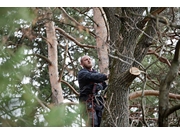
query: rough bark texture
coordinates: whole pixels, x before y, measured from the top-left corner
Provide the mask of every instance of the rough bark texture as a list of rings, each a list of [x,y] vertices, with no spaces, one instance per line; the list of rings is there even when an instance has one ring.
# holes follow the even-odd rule
[[[106,126],[129,127],[129,105],[128,101],[129,93],[129,87],[136,76],[132,74],[130,74],[129,70],[132,66],[136,67],[140,66],[132,60],[134,59],[139,62],[144,58],[152,41],[152,40],[156,33],[154,28],[152,29],[155,25],[152,20],[145,19],[141,17],[137,17],[137,16],[133,14],[137,14],[142,15],[146,8],[141,8],[137,7],[133,8],[121,8],[119,7],[115,8],[104,8],[107,18],[109,24],[110,32],[110,41],[111,41],[110,45],[116,47],[116,52],[111,55],[115,55],[122,54],[117,57],[122,58],[123,62],[119,60],[110,58],[110,66],[109,64],[110,72],[109,85],[108,87],[106,108],[103,115],[102,126]],[[143,35],[140,30],[141,30],[146,26],[145,33],[150,36]],[[156,11],[157,8],[152,8],[152,11]]]
[[[58,64],[57,47],[57,41],[55,31],[54,23],[51,21],[49,21],[45,24],[46,28],[46,32],[48,45],[48,58],[51,62],[51,64],[49,64],[49,73],[51,87],[52,93],[53,104],[54,102],[56,106],[57,105],[63,102],[62,88],[61,87],[60,82],[58,82],[59,78],[58,73]],[[51,9],[47,10],[47,18],[50,20],[51,20],[51,16],[52,14],[50,10]]]
[[[108,27],[106,23],[106,20],[104,12],[102,8],[100,7],[94,7],[93,10],[94,13],[93,16],[95,22],[94,26],[96,35],[96,40],[97,50],[99,62],[99,68],[101,73],[103,73],[108,74],[109,72],[108,68],[109,64],[108,49],[109,49],[108,44],[108,37],[107,33]]]
[[[167,113],[169,110],[168,106],[169,102],[169,93],[171,86],[171,84],[178,74],[179,70],[180,62],[180,54],[179,56],[180,50],[180,40],[179,40],[176,46],[175,51],[174,59],[173,60],[169,71],[164,80],[162,80],[162,83],[161,81],[159,92],[160,92],[159,99],[159,116],[158,123],[160,127],[167,127],[168,125],[168,115],[166,115],[170,113]]]

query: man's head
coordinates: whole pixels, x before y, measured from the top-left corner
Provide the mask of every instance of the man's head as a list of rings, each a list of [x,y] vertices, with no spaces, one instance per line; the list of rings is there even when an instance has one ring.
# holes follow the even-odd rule
[[[80,62],[83,67],[89,70],[92,70],[92,65],[93,67],[92,59],[87,55],[85,55],[81,57]]]

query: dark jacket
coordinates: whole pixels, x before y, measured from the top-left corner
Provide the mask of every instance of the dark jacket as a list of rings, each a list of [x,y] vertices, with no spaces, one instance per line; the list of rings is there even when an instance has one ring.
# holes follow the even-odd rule
[[[107,76],[105,74],[99,73],[93,69],[94,70],[90,71],[84,68],[85,69],[81,69],[78,73],[78,80],[80,91],[80,95],[79,99],[83,101],[87,100],[89,94],[93,94],[93,89],[94,83],[97,83],[96,88],[98,90],[104,90],[107,85],[106,86],[105,80],[107,80]]]

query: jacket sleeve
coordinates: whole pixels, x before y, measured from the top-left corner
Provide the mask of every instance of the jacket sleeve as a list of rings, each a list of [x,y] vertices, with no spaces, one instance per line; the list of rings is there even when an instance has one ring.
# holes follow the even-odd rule
[[[81,70],[83,71],[79,72],[78,77],[79,79],[87,82],[88,80],[88,82],[92,82],[99,83],[104,81],[107,80],[107,76],[105,74],[99,73],[90,72],[86,70]]]

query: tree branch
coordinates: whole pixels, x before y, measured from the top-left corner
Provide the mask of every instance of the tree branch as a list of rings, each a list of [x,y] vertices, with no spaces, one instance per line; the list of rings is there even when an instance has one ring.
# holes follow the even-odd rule
[[[148,50],[147,55],[153,54],[158,58],[160,62],[165,63],[166,63],[170,68],[171,64],[168,59],[167,59],[163,57],[158,55],[155,51],[151,50]]]
[[[73,37],[65,32],[65,31],[58,27],[56,27],[56,31],[57,30],[63,35],[67,38],[74,42],[75,43],[79,46],[85,48],[83,47],[92,48],[96,48],[96,46],[94,45],[90,45],[82,44]]]
[[[25,56],[36,56],[43,59],[47,62],[48,62],[49,66],[50,65],[52,64],[50,60],[46,57],[42,55],[38,54],[28,54]]]
[[[68,43],[66,43],[64,55],[63,65],[62,63],[63,66],[61,72],[59,76],[59,78],[58,82],[61,82],[64,70],[65,66],[66,59],[68,50]]]
[[[180,108],[180,104],[176,105],[166,110],[164,116],[166,118],[171,114],[177,110],[179,110]]]
[[[155,90],[145,90],[144,92],[144,96],[159,96],[159,91]],[[142,95],[142,91],[135,91],[137,92],[130,93],[129,96],[129,100],[132,100],[141,96]],[[178,99],[180,100],[180,95],[178,94],[169,93],[169,98]]]
[[[175,54],[173,59],[172,62],[171,66],[168,73],[167,74],[164,80],[161,82],[159,90],[159,118],[158,123],[160,127],[164,127],[168,126],[168,119],[164,116],[166,112],[166,110],[168,110],[169,103],[169,99],[168,95],[171,87],[171,84],[174,80],[178,74],[180,63],[180,54],[179,56],[180,50],[180,40],[179,40],[176,45],[175,50]]]
[[[73,17],[69,16],[67,12],[66,12],[64,8],[60,7],[58,8],[62,11],[65,16],[69,18],[70,21],[71,19],[71,23],[72,21],[75,25],[75,26],[78,30],[82,30],[90,32],[89,28],[80,24],[80,23],[76,21]],[[96,35],[94,33],[91,34]]]
[[[69,86],[75,95],[76,94],[78,97],[79,95],[79,93],[67,82],[63,80],[60,81],[62,82]]]

